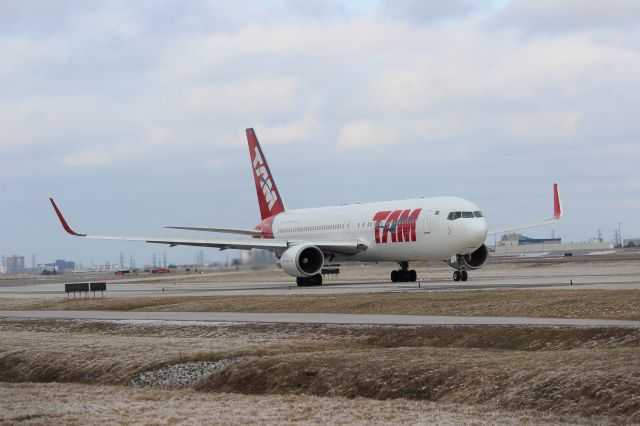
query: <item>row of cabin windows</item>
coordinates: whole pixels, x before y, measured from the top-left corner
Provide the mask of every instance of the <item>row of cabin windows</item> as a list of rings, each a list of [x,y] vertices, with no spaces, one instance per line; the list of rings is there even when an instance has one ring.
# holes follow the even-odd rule
[[[288,227],[280,229],[279,232],[287,233],[304,232],[315,231],[330,230],[343,229],[345,224],[330,224],[328,225],[317,225],[313,226],[295,227]]]
[[[462,218],[475,218],[473,217],[479,218],[483,217],[483,215],[481,211],[473,211],[475,212],[467,211],[457,211],[455,212],[450,212],[447,217],[448,220],[454,220]]]
[[[345,229],[345,224],[333,224],[331,225],[323,225],[299,227],[288,227],[280,229],[278,232],[289,233],[302,232],[317,231],[328,230]],[[412,217],[408,218],[402,218],[396,221],[385,223],[385,221],[381,221],[359,222],[357,225],[358,228],[374,228],[382,226],[390,226],[408,223],[409,224],[416,223],[416,218]]]
[[[358,223],[358,228],[369,228],[374,227],[374,228],[382,226],[391,226],[405,224],[411,224],[416,223],[417,219],[414,217],[409,217],[405,218],[401,218],[397,220],[388,222],[384,221],[378,221]]]

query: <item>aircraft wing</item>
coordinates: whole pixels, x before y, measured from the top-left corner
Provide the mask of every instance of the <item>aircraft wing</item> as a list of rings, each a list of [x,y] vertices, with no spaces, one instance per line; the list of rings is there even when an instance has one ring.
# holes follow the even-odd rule
[[[315,246],[321,249],[322,251],[335,254],[350,255],[354,255],[360,252],[367,250],[368,246],[360,240],[338,240],[334,241],[322,240],[317,241],[311,240],[288,240],[289,247],[290,246],[302,244],[307,244]]]
[[[107,235],[102,235],[78,233],[71,228],[52,198],[49,199],[65,231],[71,235],[84,238],[106,240],[137,241],[144,241],[148,243],[165,244],[173,247],[179,245],[217,248],[221,250],[230,249],[238,249],[242,250],[261,249],[277,252],[281,252],[292,246],[302,244],[313,244],[325,252],[339,254],[354,254],[366,250],[367,246],[360,241],[312,241],[256,238],[246,239],[233,238],[209,239],[199,239],[145,236]],[[187,227],[173,227],[180,229]]]
[[[167,226],[164,228],[172,229],[176,229],[197,231],[234,234],[247,235],[258,237],[262,236],[262,230],[248,229],[226,228],[195,227],[177,226]]]
[[[563,213],[559,192],[559,188],[557,183],[554,183],[553,189],[554,193],[554,209],[553,216],[545,220],[528,222],[523,223],[499,226],[490,228],[488,231],[488,235],[500,234],[510,232],[517,230],[541,226],[555,223],[561,220]]]

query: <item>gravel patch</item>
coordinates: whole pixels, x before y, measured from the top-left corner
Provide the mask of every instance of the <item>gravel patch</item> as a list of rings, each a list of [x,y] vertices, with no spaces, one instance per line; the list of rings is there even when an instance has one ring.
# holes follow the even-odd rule
[[[212,374],[220,371],[234,364],[245,360],[245,358],[236,358],[232,359],[225,359],[213,362],[211,361],[191,362],[176,364],[161,368],[157,370],[141,372],[131,380],[130,385],[136,387],[184,388],[192,386]]]

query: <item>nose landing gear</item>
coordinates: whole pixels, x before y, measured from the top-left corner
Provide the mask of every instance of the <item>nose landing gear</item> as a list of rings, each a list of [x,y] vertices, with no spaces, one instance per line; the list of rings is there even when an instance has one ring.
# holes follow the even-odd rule
[[[417,279],[417,274],[415,270],[408,270],[409,266],[408,262],[398,262],[400,266],[400,269],[391,271],[391,282],[415,282]]]

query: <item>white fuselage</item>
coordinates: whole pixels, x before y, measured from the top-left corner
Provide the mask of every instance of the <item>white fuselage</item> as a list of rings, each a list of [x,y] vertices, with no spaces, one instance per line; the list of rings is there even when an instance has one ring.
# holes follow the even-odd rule
[[[273,219],[272,226],[273,237],[277,239],[286,239],[293,242],[360,240],[368,248],[364,251],[347,257],[336,256],[334,260],[369,261],[394,261],[449,260],[452,256],[470,254],[484,243],[487,233],[487,224],[475,204],[461,197],[442,197],[426,198],[293,210],[288,210],[279,214]],[[459,212],[457,219],[454,212]]]

